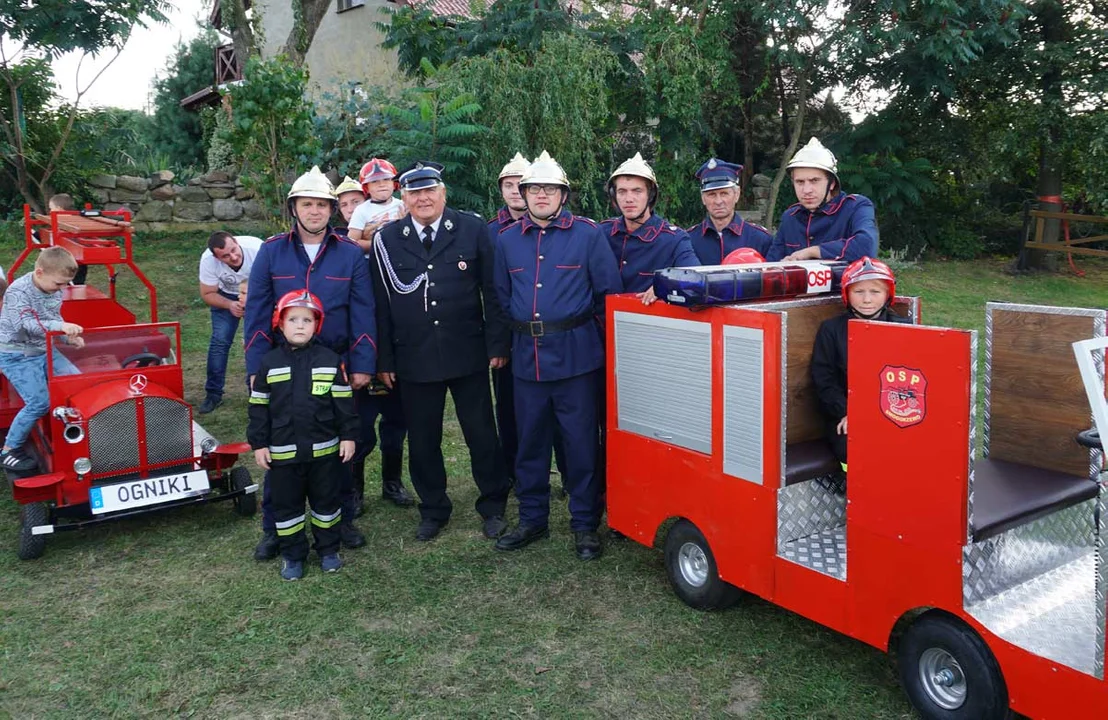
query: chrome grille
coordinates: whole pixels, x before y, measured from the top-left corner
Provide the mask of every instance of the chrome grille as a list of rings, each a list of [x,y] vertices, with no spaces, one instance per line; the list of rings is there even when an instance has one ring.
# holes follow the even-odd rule
[[[159,397],[148,397],[144,399],[145,421],[145,436],[147,459],[148,464],[156,464],[193,457],[192,429],[191,414],[188,406],[176,400]]]
[[[88,431],[89,455],[94,473],[98,474],[133,468],[137,466],[139,461],[136,409],[136,400],[130,399],[110,406],[92,416],[88,423]]]

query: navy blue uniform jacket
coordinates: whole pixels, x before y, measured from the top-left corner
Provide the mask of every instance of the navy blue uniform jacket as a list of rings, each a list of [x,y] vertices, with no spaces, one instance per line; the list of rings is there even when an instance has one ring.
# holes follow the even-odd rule
[[[685,230],[670,224],[660,216],[653,214],[646,222],[633,232],[628,232],[625,220],[622,216],[605,220],[601,224],[618,265],[625,292],[643,292],[652,286],[654,271],[671,267],[690,267],[701,265]]]
[[[528,216],[502,230],[497,239],[495,280],[497,296],[511,320],[517,322],[559,322],[592,314],[597,320],[568,330],[532,337],[530,333],[513,332],[511,366],[515,377],[531,381],[550,381],[571,378],[599,369],[604,363],[602,328],[605,295],[622,292],[619,273],[604,236],[595,222],[564,211],[545,228],[540,227]]]
[[[762,226],[746,221],[736,213],[732,220],[721,232],[717,231],[710,218],[706,218],[703,222],[687,229],[694,250],[701,264],[706,265],[719,265],[728,254],[739,248],[752,248],[765,257],[768,253],[773,240],[772,234]]]
[[[282,233],[268,239],[259,250],[251,270],[244,318],[245,322],[244,338],[247,375],[256,375],[262,358],[273,346],[272,314],[276,303],[286,292],[307,289],[319,299],[324,309],[324,321],[317,335],[318,342],[344,357],[347,373],[374,374],[377,364],[375,307],[367,265],[360,247],[328,226],[323,243],[314,261],[310,261],[296,232]]]
[[[877,257],[879,236],[872,202],[864,196],[840,194],[813,211],[808,211],[798,203],[791,206],[784,212],[770,251],[766,256],[767,261],[777,261],[794,252],[815,245],[820,245],[820,259],[852,262],[863,257]]]

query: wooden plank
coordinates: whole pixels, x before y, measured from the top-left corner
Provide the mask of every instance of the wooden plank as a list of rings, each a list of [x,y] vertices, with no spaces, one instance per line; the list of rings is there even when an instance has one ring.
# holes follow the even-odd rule
[[[1085,215],[1072,213],[1036,210],[1030,210],[1029,215],[1036,218],[1063,220],[1093,224],[1102,223],[1108,223],[1108,217]]]
[[[1075,443],[1075,435],[1090,426],[1089,411],[1083,385],[1072,350],[1073,341],[1094,337],[1095,317],[993,308],[992,314],[992,359],[990,369],[990,397],[989,457],[1067,473],[1083,477],[1088,476],[1088,451]]]
[[[1108,256],[1108,250],[1104,250],[1092,248],[1088,248],[1060,243],[1031,242],[1027,242],[1024,247],[1046,251],[1065,252],[1080,255],[1094,256],[1101,257]]]
[[[841,304],[825,304],[790,308],[785,311],[787,316],[786,383],[786,401],[788,410],[786,429],[786,443],[793,443],[816,439],[824,436],[824,421],[819,409],[816,392],[810,377],[810,366],[815,337],[822,322],[843,312]]]

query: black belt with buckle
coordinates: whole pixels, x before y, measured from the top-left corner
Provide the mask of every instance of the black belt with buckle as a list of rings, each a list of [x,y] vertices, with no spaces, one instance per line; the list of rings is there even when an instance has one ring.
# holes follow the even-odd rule
[[[534,337],[541,337],[548,334],[568,331],[593,321],[593,314],[589,313],[568,319],[550,322],[540,321],[519,322],[513,321],[509,323],[511,331]]]

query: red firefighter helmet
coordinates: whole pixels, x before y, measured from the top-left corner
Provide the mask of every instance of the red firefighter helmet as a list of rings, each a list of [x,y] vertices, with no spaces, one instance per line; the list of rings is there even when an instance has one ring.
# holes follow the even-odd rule
[[[841,291],[844,304],[849,305],[848,292],[851,285],[867,280],[876,280],[884,282],[888,289],[888,300],[892,300],[895,295],[895,277],[891,269],[882,261],[867,257],[863,257],[849,265],[843,272],[841,282]]]
[[[316,296],[306,290],[295,290],[287,293],[280,298],[275,307],[272,318],[272,327],[277,328],[286,309],[296,307],[310,308],[314,312],[317,318],[316,334],[320,331],[324,318],[324,312],[322,304]]]
[[[722,261],[722,265],[764,263],[765,259],[758,251],[752,248],[745,247],[736,249],[727,255]]]
[[[387,160],[376,158],[372,158],[363,165],[359,173],[359,180],[367,197],[369,192],[368,187],[368,183],[380,180],[392,179],[394,182],[394,190],[398,188],[396,181],[398,174],[396,167]]]

